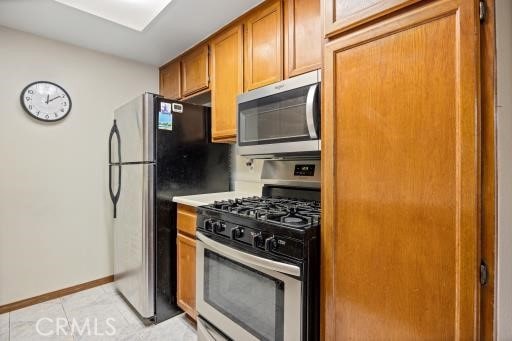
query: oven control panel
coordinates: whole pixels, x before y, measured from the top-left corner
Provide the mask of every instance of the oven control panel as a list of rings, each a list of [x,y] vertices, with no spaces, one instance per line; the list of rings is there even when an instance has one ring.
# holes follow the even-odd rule
[[[278,254],[297,259],[303,259],[303,244],[301,241],[276,235],[268,232],[249,227],[211,218],[205,219],[198,219],[199,226],[198,230],[204,229],[206,231],[233,241],[267,252]]]

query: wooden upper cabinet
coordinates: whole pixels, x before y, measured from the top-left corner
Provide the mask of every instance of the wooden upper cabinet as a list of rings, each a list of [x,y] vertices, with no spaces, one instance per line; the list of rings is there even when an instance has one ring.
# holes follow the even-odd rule
[[[181,99],[181,78],[180,61],[176,60],[168,64],[160,69],[160,94],[165,97],[171,99]]]
[[[344,31],[365,23],[417,2],[421,0],[333,0],[325,0],[324,12],[324,35],[330,37]]]
[[[363,30],[353,32],[326,45],[323,82],[322,143],[322,312],[323,340],[478,340],[479,300],[480,174],[479,75],[479,26],[477,1],[438,0],[389,18]]]
[[[285,66],[284,70],[286,78],[294,76],[310,71],[321,68],[322,35],[321,30],[322,26],[320,12],[320,0],[285,0],[284,5],[284,23],[285,59],[284,57]]]
[[[193,318],[196,318],[197,314],[196,307],[196,277],[195,273],[196,253],[196,240],[179,233],[178,232],[177,239],[177,300],[179,307],[183,309],[187,314]]]
[[[243,29],[240,24],[220,34],[211,41],[211,59],[212,63],[211,67],[212,79],[211,85],[212,113],[212,137],[213,141],[235,141],[237,128],[236,126],[237,104],[236,97],[243,92]]]
[[[283,72],[283,45],[281,1],[275,1],[269,5],[257,10],[249,15],[245,24],[245,41],[244,68],[245,90],[247,91],[273,83],[282,80]]]
[[[188,96],[200,91],[208,89],[209,85],[209,48],[207,44],[205,44],[195,48],[183,56],[181,60],[182,80],[182,87],[183,97]]]

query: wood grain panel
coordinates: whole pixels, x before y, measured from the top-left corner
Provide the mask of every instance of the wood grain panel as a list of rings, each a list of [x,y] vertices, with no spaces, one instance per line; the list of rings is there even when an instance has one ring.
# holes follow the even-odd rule
[[[283,68],[283,45],[281,1],[272,1],[270,5],[252,13],[247,19],[245,26],[245,34],[244,75],[245,91],[261,87],[282,80]]]
[[[243,92],[243,29],[242,25],[237,25],[216,37],[211,41],[212,63],[212,80],[211,84],[212,96],[212,137],[213,141],[224,141],[228,140],[235,141],[237,129],[236,125],[237,119],[237,96]]]
[[[285,0],[284,7],[284,18],[285,64],[285,78],[292,77],[310,71],[321,68],[322,36],[321,30],[322,26],[320,12],[320,0]]]
[[[178,204],[177,211],[177,228],[179,232],[187,234],[190,236],[195,237],[196,229],[196,221],[197,219],[196,208],[191,206],[186,205]]]
[[[334,0],[324,0],[324,33],[326,37],[330,37],[381,17],[405,7],[413,4],[421,0],[418,0]]]
[[[197,317],[196,304],[196,283],[195,285],[196,277],[195,275],[196,253],[195,249],[196,245],[196,240],[178,233],[177,238],[177,253],[178,257],[177,272],[177,298],[179,307],[185,311],[188,315],[194,319]]]
[[[341,38],[327,45],[324,64],[322,173],[322,337],[327,340],[366,339],[370,340],[445,339],[471,340],[478,337],[480,287],[478,281],[480,254],[480,156],[478,18],[476,2],[444,0],[436,2],[400,15]]]
[[[209,88],[209,48],[207,44],[195,48],[183,56],[181,61],[182,79],[182,88],[183,98],[205,89]]]
[[[488,283],[482,289],[481,296],[481,340],[493,340],[495,331],[494,316],[495,307],[496,259],[496,233],[497,228],[496,215],[496,140],[495,83],[496,79],[495,70],[496,66],[495,57],[495,0],[486,0],[487,17],[481,26],[481,79],[482,141],[482,256],[488,267]]]
[[[160,94],[165,97],[171,99],[179,99],[182,97],[181,92],[181,78],[180,59],[168,64],[160,69]]]

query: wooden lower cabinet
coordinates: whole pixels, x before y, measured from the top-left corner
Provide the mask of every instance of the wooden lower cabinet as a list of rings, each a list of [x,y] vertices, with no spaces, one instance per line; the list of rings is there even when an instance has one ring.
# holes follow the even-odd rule
[[[196,262],[196,240],[181,233],[178,233],[177,238],[177,276],[178,280],[177,287],[177,294],[178,306],[186,312],[190,316],[195,319],[197,317],[196,306],[195,264]]]
[[[322,335],[324,340],[474,340],[479,338],[480,196],[479,48],[479,27],[477,1],[442,0],[430,2],[334,40],[326,45],[324,56],[322,131],[322,288]]]
[[[177,228],[178,232],[177,237],[177,296],[178,306],[185,311],[188,315],[194,319],[197,317],[196,306],[196,288],[195,284],[196,272],[195,266],[196,256],[196,243],[195,236],[197,215],[196,214],[196,208],[191,206],[178,204],[177,211]]]

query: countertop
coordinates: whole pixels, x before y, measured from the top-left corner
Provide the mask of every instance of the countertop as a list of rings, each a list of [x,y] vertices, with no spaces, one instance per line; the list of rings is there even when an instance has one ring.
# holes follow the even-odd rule
[[[192,195],[186,196],[177,196],[173,198],[173,202],[195,207],[211,204],[215,201],[227,200],[232,199],[252,196],[257,195],[262,195],[255,193],[249,193],[234,191],[229,192],[223,192],[203,194]]]

